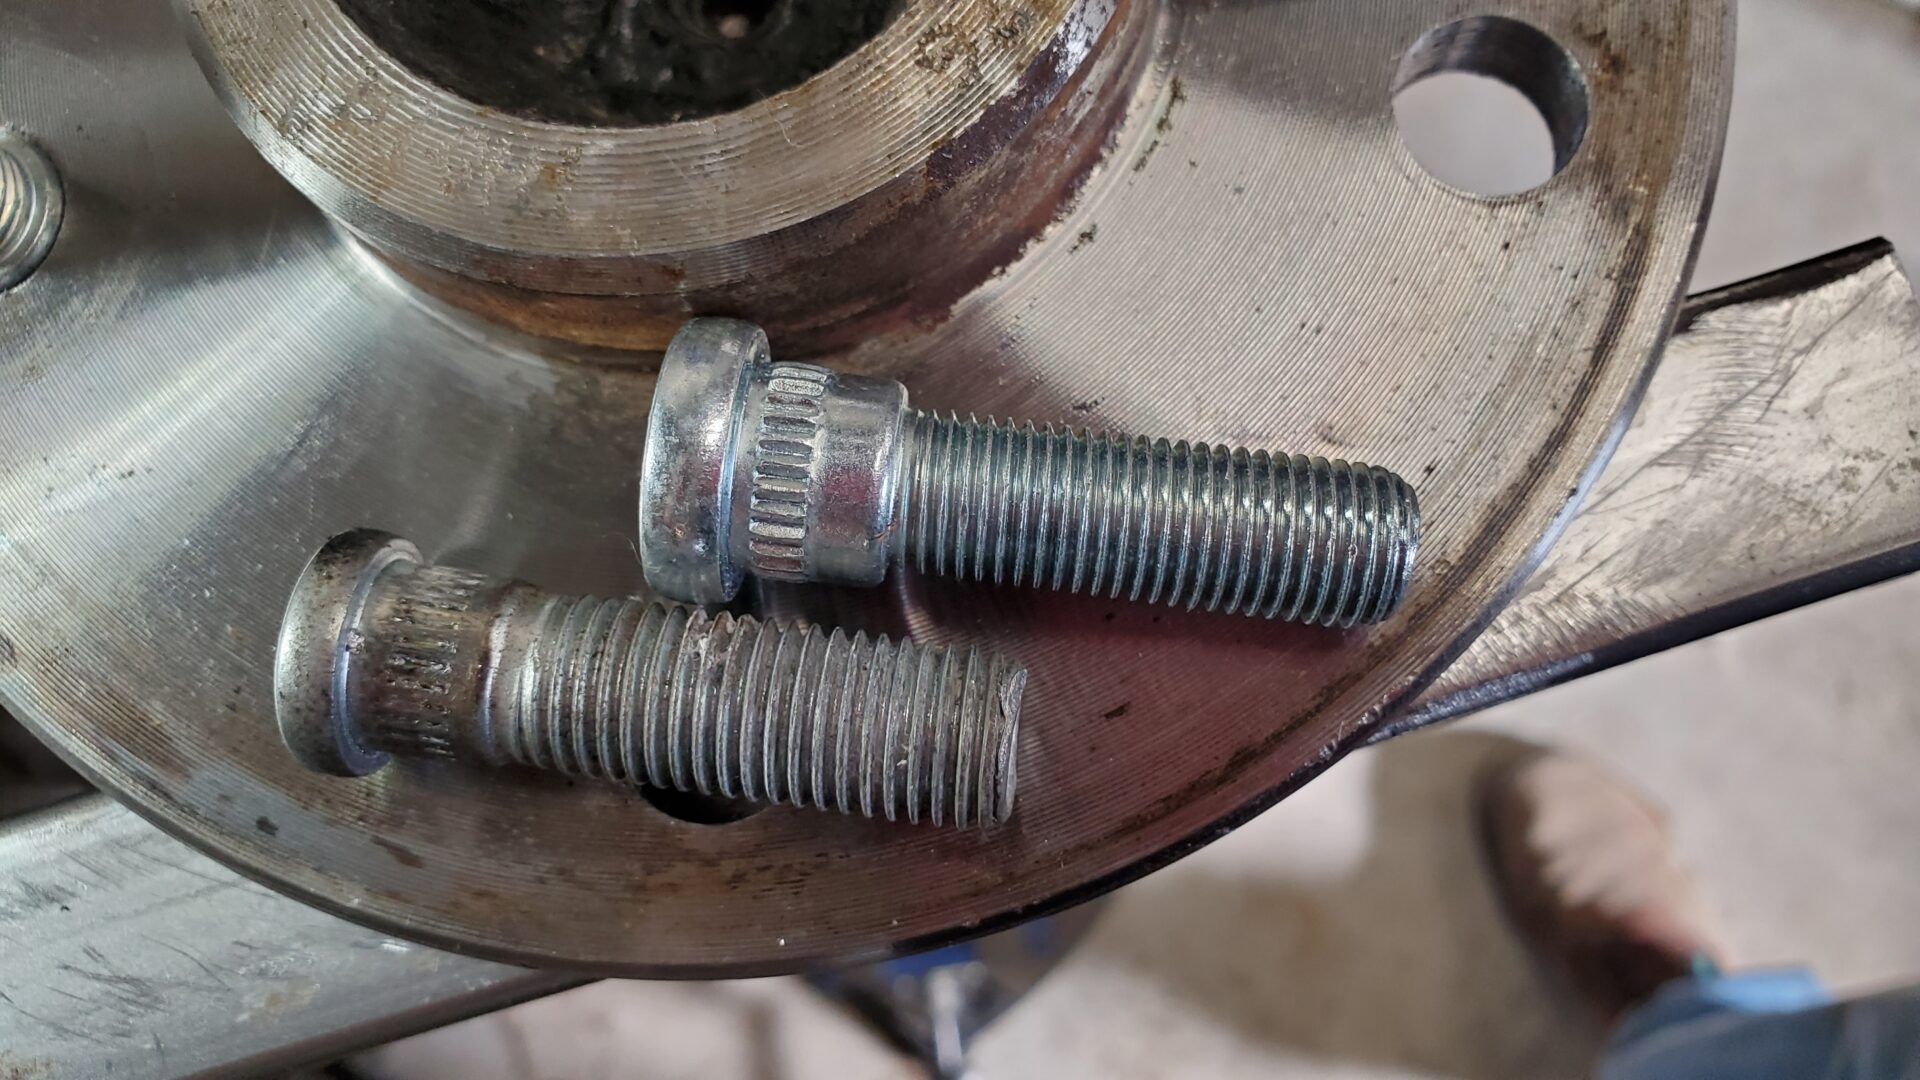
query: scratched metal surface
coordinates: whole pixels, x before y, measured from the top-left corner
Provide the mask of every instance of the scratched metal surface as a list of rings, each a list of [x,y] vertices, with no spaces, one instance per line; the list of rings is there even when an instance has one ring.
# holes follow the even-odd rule
[[[561,988],[575,980],[466,958],[382,935],[301,905],[241,877],[153,828],[105,796],[93,795],[0,826],[0,1078],[182,1077],[217,1071],[222,1075],[263,1076]]]
[[[1491,627],[1403,714],[1374,738],[1484,707],[1828,595],[1920,569],[1920,303],[1890,246],[1877,241],[1690,299],[1622,446],[1545,563]]]
[[[873,333],[933,318],[1021,251],[1095,162],[1145,63],[1158,0],[900,0],[880,34],[814,79],[737,110],[682,123],[630,127],[548,123],[465,100],[401,64],[330,0],[176,0],[197,54],[236,123],[295,188],[437,295],[510,325],[568,340],[659,351],[689,315],[722,312],[764,324],[783,349],[828,352]],[[806,32],[783,16],[736,45],[745,50]],[[449,66],[484,66],[484,60],[457,48],[443,58]],[[688,23],[702,22],[698,3],[672,11]],[[822,8],[801,9],[801,21],[828,18]]]
[[[1584,581],[1580,590],[1530,586],[1412,713],[1379,730],[1400,730],[1592,670],[1623,646],[1637,655],[1794,605],[1806,603],[1920,564],[1920,486],[1891,470],[1869,489],[1819,482],[1822,468],[1844,474],[1849,456],[1829,454],[1836,440],[1890,460],[1915,438],[1904,425],[1920,413],[1920,308],[1892,256],[1877,243],[1690,301],[1640,414],[1596,488],[1595,509],[1577,516],[1536,576],[1537,583]],[[213,1069],[254,1071],[329,1056],[568,984],[568,980],[411,946],[271,893],[96,796],[29,819],[0,823],[0,1048],[0,1068],[81,1076],[170,1077]],[[1677,529],[1712,551],[1739,535],[1778,537],[1763,560],[1662,560],[1673,575],[1646,573],[1585,536],[1660,542],[1649,522]],[[1791,369],[1790,383],[1760,429],[1751,414],[1725,406]],[[1702,443],[1738,449],[1697,470],[1667,456],[1673,448]],[[1601,497],[1630,489],[1636,509],[1629,531]],[[1772,490],[1783,474],[1802,477],[1793,498],[1747,498],[1735,492]],[[1630,602],[1596,603],[1581,591],[1637,597]],[[269,1011],[274,1024],[233,1023]],[[1551,632],[1537,648],[1529,640],[1544,626]],[[1805,530],[1806,521],[1847,526]]]
[[[1221,439],[1374,461],[1415,479],[1428,511],[1422,568],[1400,618],[1368,631],[1336,634],[1027,592],[966,589],[900,576],[884,591],[836,596],[840,621],[948,642],[991,641],[1030,665],[1020,806],[1011,825],[983,838],[770,811],[722,828],[684,824],[619,791],[425,765],[349,782],[302,773],[272,733],[269,659],[282,599],[308,553],[334,531],[365,524],[415,537],[432,557],[576,591],[634,590],[632,473],[651,381],[645,371],[588,364],[450,315],[392,281],[277,179],[227,121],[162,6],[137,0],[0,0],[0,111],[45,144],[69,179],[68,226],[42,272],[0,302],[0,701],[71,761],[142,814],[259,880],[381,929],[490,956],[646,975],[748,974],[883,954],[987,928],[1150,871],[1280,797],[1305,769],[1347,748],[1451,659],[1524,577],[1597,468],[1664,335],[1704,213],[1725,121],[1731,18],[1724,3],[1514,0],[1493,6],[1550,32],[1587,72],[1591,122],[1566,171],[1534,193],[1491,201],[1451,192],[1421,173],[1393,132],[1388,87],[1404,51],[1457,7],[1441,1],[1170,2],[1156,31],[1161,55],[1105,166],[1052,233],[940,323],[863,346],[831,362],[900,376],[923,405]]]

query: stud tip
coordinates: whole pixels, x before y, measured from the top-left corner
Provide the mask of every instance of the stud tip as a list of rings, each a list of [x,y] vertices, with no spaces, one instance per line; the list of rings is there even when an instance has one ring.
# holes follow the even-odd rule
[[[1384,622],[1398,612],[1405,600],[1413,575],[1421,539],[1421,514],[1417,492],[1405,479],[1394,473],[1380,469],[1392,482],[1394,509],[1385,521],[1376,523],[1376,528],[1392,528],[1383,543],[1393,549],[1392,574],[1382,585],[1379,594],[1368,607],[1363,621],[1373,624]]]
[[[1405,479],[1400,479],[1399,485],[1403,498],[1403,507],[1406,521],[1400,569],[1386,613],[1390,616],[1403,603],[1417,564],[1422,535],[1422,516],[1417,491]]]
[[[1006,670],[997,687],[996,704],[1003,722],[997,753],[1000,765],[997,770],[1000,780],[997,796],[980,823],[984,829],[1005,823],[1013,813],[1017,784],[1017,757],[1019,722],[1028,675],[1027,668],[1015,666]]]
[[[369,582],[388,566],[399,561],[422,563],[420,552],[410,542],[390,534],[362,529],[337,535],[327,542],[303,569],[286,607],[276,648],[274,673],[276,718],[281,738],[299,762],[313,771],[356,778],[377,771],[389,761],[389,755],[364,749],[353,727],[350,711],[341,700],[349,646]]]
[[[734,319],[704,318],[691,320],[675,335],[664,355],[649,416],[640,473],[639,526],[641,563],[649,585],[663,596],[695,603],[720,603],[731,599],[741,586],[745,569],[735,562],[731,540],[739,432],[749,380],[754,369],[769,362],[769,345],[763,330],[750,323]]]

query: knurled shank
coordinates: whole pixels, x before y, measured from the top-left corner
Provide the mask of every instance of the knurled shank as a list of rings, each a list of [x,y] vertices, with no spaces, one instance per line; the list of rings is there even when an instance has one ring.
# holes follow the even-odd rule
[[[485,732],[482,708],[494,618],[509,593],[526,589],[460,569],[398,560],[386,567],[370,584],[357,626],[349,630],[345,701],[357,739],[365,747],[402,756],[494,761]]]
[[[375,570],[347,634],[346,711],[360,746],[397,755],[528,766],[557,773],[938,825],[985,826],[1007,818],[1015,791],[1015,744],[1026,671],[996,653],[931,646],[631,599],[559,595],[465,571],[397,559]]]

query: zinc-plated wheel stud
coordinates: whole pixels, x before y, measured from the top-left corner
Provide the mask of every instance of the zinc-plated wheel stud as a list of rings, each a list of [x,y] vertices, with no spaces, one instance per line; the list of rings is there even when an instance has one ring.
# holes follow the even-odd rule
[[[732,597],[748,572],[771,579],[875,586],[896,558],[926,572],[1337,626],[1384,620],[1403,599],[1418,546],[1420,512],[1414,491],[1400,476],[1373,466],[1178,441],[1086,433],[909,411],[901,384],[770,359],[767,337],[751,323],[697,318],[672,339],[657,382],[641,477],[639,510],[642,566],[654,590],[677,599],[715,603]]]
[[[353,777],[375,772],[396,755],[514,764],[635,784],[962,827],[1003,822],[1011,812],[1015,787],[1015,745],[1025,671],[996,655],[929,647],[634,600],[553,595],[526,584],[428,564],[412,543],[362,529],[335,537],[314,557],[297,584],[284,618],[276,656],[276,705],[281,735],[300,762],[315,770]]]
[[[30,277],[49,253],[58,234],[64,215],[64,192],[58,171],[46,155],[24,136],[15,131],[0,129],[0,292],[7,291]]]

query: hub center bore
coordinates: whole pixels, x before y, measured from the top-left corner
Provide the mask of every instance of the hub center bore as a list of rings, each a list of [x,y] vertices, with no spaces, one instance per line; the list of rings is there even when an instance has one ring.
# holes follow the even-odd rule
[[[415,73],[478,104],[532,120],[602,127],[643,126],[703,118],[737,109],[805,82],[875,37],[899,10],[896,0],[404,0],[339,0],[339,6],[365,34]]]

